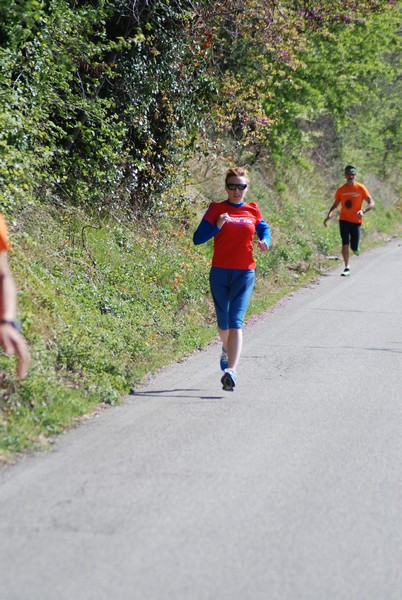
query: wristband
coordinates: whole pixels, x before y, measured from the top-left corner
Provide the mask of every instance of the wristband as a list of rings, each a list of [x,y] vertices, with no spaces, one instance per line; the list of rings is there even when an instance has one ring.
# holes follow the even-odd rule
[[[15,321],[8,320],[2,319],[4,320],[0,320],[0,325],[4,324],[8,324],[12,326],[14,328],[18,330],[18,327]]]

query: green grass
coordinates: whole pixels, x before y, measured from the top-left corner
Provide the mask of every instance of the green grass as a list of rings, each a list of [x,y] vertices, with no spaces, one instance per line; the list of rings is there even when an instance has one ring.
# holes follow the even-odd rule
[[[204,198],[216,197],[216,181],[197,185],[199,201],[186,210],[185,218],[173,210],[168,218],[138,221],[119,215],[101,219],[74,208],[28,205],[10,220],[10,234],[14,248],[9,258],[19,287],[19,310],[24,334],[29,341],[32,363],[28,378],[19,384],[14,377],[15,360],[0,356],[0,460],[9,460],[17,452],[46,447],[54,435],[69,427],[103,403],[112,404],[119,402],[121,396],[140,385],[144,377],[165,365],[207,345],[216,335],[215,320],[208,279],[212,242],[197,248],[192,245],[192,233],[209,202]],[[321,198],[322,182],[311,183],[311,175],[288,172],[286,183],[267,185],[267,177],[257,173],[253,175],[248,200],[256,200],[272,229],[272,249],[266,254],[258,254],[258,280],[247,317],[266,311],[282,297],[335,264],[326,258],[341,251],[336,220],[325,230],[322,222],[331,200]],[[401,214],[395,209],[378,205],[365,221],[363,247],[367,248],[383,241],[400,229]]]

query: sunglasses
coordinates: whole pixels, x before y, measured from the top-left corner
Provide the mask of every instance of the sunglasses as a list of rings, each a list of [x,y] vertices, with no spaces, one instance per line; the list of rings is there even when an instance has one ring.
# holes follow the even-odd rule
[[[227,183],[226,185],[229,190],[237,190],[235,189],[242,191],[246,189],[247,188],[247,184],[243,184]]]

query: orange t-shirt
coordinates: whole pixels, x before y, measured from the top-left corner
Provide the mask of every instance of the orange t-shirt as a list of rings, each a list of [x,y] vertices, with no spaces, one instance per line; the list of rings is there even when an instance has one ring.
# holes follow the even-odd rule
[[[362,223],[362,217],[357,216],[357,212],[362,209],[363,201],[370,196],[366,187],[362,184],[355,182],[353,185],[345,184],[338,188],[335,194],[335,200],[341,203],[341,207],[339,220],[342,220],[354,223]]]
[[[7,226],[2,214],[0,212],[0,252],[3,251],[9,251],[8,237],[7,230]]]

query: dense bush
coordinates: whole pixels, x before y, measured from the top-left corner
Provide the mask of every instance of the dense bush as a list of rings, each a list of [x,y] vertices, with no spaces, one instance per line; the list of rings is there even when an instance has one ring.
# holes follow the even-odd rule
[[[9,204],[31,195],[51,194],[53,200],[100,206],[107,201],[111,206],[121,197],[128,197],[132,205],[152,202],[152,195],[168,187],[177,162],[191,144],[196,120],[209,89],[208,80],[203,77],[197,45],[191,41],[189,23],[192,17],[190,3],[184,1],[128,3],[120,0],[105,2],[88,2],[24,0],[1,6],[0,57],[1,144],[3,151],[0,174],[5,203]]]
[[[385,117],[376,131],[384,131],[383,157],[392,161],[400,137],[399,112],[395,109],[400,51],[396,43],[398,5],[386,0],[335,1],[305,2],[267,2],[263,0],[234,0],[212,3],[205,0],[137,0],[11,0],[0,7],[0,178],[3,209],[36,198],[53,202],[78,204],[108,211],[125,202],[138,216],[157,207],[160,193],[170,189],[185,170],[184,161],[194,149],[207,153],[221,152],[228,135],[235,141],[236,160],[250,163],[265,155],[276,159],[310,141],[299,125],[300,119],[315,119],[323,109],[338,120],[346,113],[353,119],[364,95],[372,110],[379,101],[385,80],[389,90]],[[346,85],[350,77],[354,86]],[[390,49],[383,55],[384,46]]]

